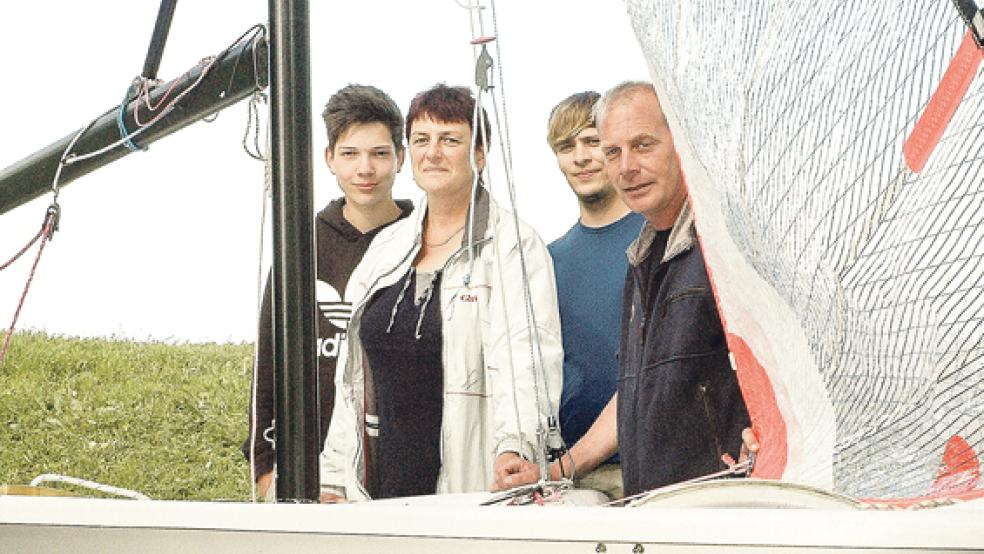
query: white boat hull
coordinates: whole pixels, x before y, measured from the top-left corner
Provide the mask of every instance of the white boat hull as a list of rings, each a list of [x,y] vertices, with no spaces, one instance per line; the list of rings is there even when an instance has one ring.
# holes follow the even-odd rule
[[[797,509],[793,508],[661,507],[625,508],[562,506],[482,507],[475,504],[487,495],[450,495],[440,498],[341,505],[258,504],[176,501],[152,501],[0,496],[0,552],[70,552],[74,554],[112,552],[326,552],[526,552],[706,552],[984,552],[984,505],[979,501],[926,510],[862,510],[839,507]]]

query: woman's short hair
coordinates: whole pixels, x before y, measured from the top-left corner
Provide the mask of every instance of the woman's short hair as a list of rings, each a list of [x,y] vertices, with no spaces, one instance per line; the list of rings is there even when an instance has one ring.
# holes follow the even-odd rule
[[[474,135],[473,120],[475,105],[475,99],[469,88],[463,86],[449,87],[441,82],[433,87],[417,94],[411,102],[406,119],[406,136],[409,141],[412,124],[416,120],[426,117],[438,122],[447,123],[454,123],[463,122],[468,124],[470,129]],[[474,147],[478,149],[483,147],[491,138],[491,128],[487,113],[483,107],[481,111],[484,124],[484,138],[481,133],[477,134]]]
[[[333,94],[327,103],[322,115],[326,127],[329,149],[333,150],[338,139],[352,126],[357,124],[382,123],[389,130],[396,152],[403,152],[403,118],[398,106],[389,95],[377,88],[369,85],[349,84]]]
[[[587,91],[574,94],[564,99],[551,110],[548,121],[547,143],[555,152],[561,143],[572,139],[579,133],[586,128],[596,127],[595,121],[592,111],[594,105],[601,95],[593,91]]]

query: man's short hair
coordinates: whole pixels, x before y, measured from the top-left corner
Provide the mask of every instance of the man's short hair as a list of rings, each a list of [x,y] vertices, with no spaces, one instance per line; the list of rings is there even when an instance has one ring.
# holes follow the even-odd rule
[[[560,102],[551,110],[548,121],[547,143],[555,152],[560,144],[575,137],[586,128],[596,127],[592,108],[601,95],[593,91],[586,91],[573,94]]]
[[[613,87],[604,93],[594,106],[592,112],[596,125],[600,128],[602,119],[609,106],[615,101],[641,91],[648,91],[655,95],[655,89],[652,83],[647,81],[625,81]]]
[[[403,118],[398,106],[389,95],[377,88],[369,85],[349,84],[336,92],[328,101],[322,114],[326,127],[329,148],[333,151],[337,140],[352,126],[358,124],[381,123],[387,127],[397,153],[403,152]]]
[[[481,148],[491,139],[491,129],[489,119],[484,107],[481,110],[484,126],[484,137],[473,128],[473,119],[475,107],[475,100],[470,89],[463,86],[450,87],[443,83],[439,83],[433,87],[417,94],[411,102],[406,119],[406,136],[409,141],[413,121],[426,117],[438,122],[447,123],[467,123],[472,134],[476,135],[474,148]]]

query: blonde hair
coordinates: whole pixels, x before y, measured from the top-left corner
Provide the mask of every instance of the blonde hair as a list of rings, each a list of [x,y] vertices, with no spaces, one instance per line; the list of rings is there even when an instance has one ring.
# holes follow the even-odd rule
[[[600,97],[599,93],[592,91],[587,91],[574,94],[564,99],[551,110],[548,123],[547,141],[552,150],[556,151],[559,144],[573,138],[584,129],[596,126],[592,111],[592,107]]]

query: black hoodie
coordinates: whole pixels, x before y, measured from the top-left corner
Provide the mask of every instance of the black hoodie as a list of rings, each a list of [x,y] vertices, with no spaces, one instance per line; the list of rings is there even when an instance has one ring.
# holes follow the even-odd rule
[[[332,200],[316,217],[316,293],[318,308],[318,353],[320,421],[320,445],[325,444],[334,403],[334,377],[339,347],[346,336],[346,328],[351,315],[353,299],[344,297],[349,278],[363,257],[372,240],[379,231],[398,220],[407,217],[413,210],[413,204],[407,200],[395,201],[402,212],[395,220],[364,233],[352,226],[342,215],[345,198]],[[256,477],[272,471],[276,458],[273,447],[263,436],[263,431],[270,429],[266,435],[273,439],[273,420],[275,416],[275,403],[273,385],[273,370],[271,296],[270,282],[268,278],[260,315],[257,340],[256,421],[261,433],[255,437],[254,457]],[[250,433],[242,447],[245,458],[250,459],[250,442],[254,432],[250,417]]]

